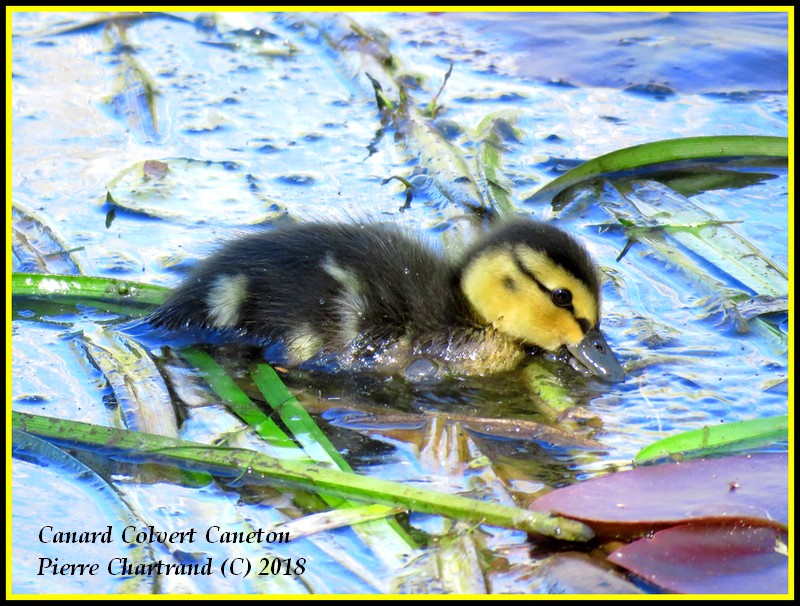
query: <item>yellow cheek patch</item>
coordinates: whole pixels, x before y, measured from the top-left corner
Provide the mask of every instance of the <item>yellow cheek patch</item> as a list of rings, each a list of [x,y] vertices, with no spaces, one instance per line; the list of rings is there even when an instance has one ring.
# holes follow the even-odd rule
[[[553,351],[566,344],[578,344],[585,334],[575,318],[585,318],[593,327],[598,321],[598,311],[594,296],[586,285],[543,254],[523,246],[518,246],[513,251],[509,248],[484,252],[469,264],[462,275],[461,285],[465,296],[481,318],[501,332],[519,341]],[[575,316],[570,310],[554,305],[550,295],[537,284],[536,279],[548,290],[567,289],[571,291]]]

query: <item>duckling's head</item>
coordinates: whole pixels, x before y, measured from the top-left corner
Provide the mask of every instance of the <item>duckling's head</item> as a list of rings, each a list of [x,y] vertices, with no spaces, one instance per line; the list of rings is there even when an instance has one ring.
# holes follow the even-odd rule
[[[554,352],[565,348],[592,373],[610,381],[621,381],[624,376],[623,370],[598,328],[600,319],[600,283],[597,270],[587,252],[571,235],[549,224],[524,220],[513,220],[500,225],[468,251],[463,260],[459,276],[461,289],[473,309],[482,320],[501,333],[523,344]]]

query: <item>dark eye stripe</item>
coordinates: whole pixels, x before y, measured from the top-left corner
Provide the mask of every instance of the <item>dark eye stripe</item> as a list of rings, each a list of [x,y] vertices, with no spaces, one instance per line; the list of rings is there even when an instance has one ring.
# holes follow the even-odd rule
[[[553,300],[553,291],[548,288],[526,267],[524,265],[519,257],[516,249],[512,249],[512,257],[517,268],[522,273],[535,283],[539,288]],[[573,304],[568,304],[570,305],[558,306],[567,310],[574,315],[575,313]]]
[[[512,249],[512,257],[518,270],[536,284],[543,292],[549,296],[552,294],[550,290],[543,283],[539,281],[537,277],[526,267],[523,264],[517,253],[516,249]]]
[[[544,285],[528,268],[524,266],[515,249],[512,249],[512,258],[518,270],[532,281],[546,294],[552,298],[553,292]],[[590,321],[584,318],[578,318],[575,314],[574,306],[570,304],[570,305],[561,308],[568,310],[573,316],[584,334],[588,332],[592,327]]]

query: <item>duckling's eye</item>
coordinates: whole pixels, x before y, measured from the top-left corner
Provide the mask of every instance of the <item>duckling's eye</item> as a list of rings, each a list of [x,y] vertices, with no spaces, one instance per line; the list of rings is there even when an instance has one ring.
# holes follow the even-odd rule
[[[572,302],[572,294],[569,290],[565,289],[559,289],[552,291],[551,296],[552,301],[556,306],[565,308],[571,306]]]

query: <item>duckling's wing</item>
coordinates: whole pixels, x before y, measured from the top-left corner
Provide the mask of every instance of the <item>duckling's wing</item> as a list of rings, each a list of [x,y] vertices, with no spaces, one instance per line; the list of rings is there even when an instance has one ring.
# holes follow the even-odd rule
[[[241,328],[254,335],[283,337],[290,328],[304,322],[320,323],[320,311],[337,288],[335,279],[322,270],[321,263],[327,249],[335,248],[345,235],[330,225],[304,225],[249,235],[230,241],[210,257],[201,262],[149,319],[152,325],[175,329],[191,325],[206,328]]]
[[[390,226],[313,223],[245,236],[229,243],[200,264],[149,319],[152,324],[172,329],[188,326],[241,329],[252,335],[294,342],[302,354],[321,347],[342,348],[357,337],[373,342],[399,338],[415,323],[446,312],[453,293],[449,283],[450,270],[442,259],[418,241],[406,237]]]

